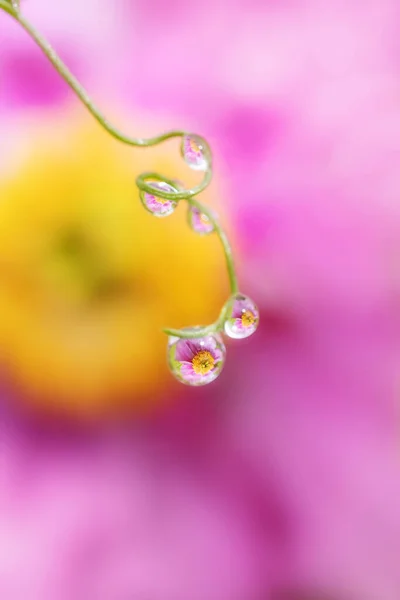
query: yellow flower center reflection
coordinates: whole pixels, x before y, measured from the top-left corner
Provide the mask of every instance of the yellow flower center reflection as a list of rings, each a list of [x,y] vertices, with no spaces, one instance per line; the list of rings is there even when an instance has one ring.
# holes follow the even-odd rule
[[[158,203],[162,205],[168,204],[170,201],[169,199],[165,199],[161,197],[157,196],[153,196]]]
[[[189,142],[190,147],[193,152],[197,154],[201,153],[201,147],[192,139],[190,139]]]
[[[249,327],[253,325],[254,324],[256,319],[254,315],[251,311],[247,310],[245,311],[244,311],[241,318],[243,327]]]
[[[209,351],[200,351],[193,357],[192,362],[193,369],[197,375],[198,374],[205,375],[213,369],[215,364],[215,361],[212,355]]]
[[[110,138],[95,124],[86,131],[68,117],[65,124],[44,123],[26,134],[34,148],[20,170],[6,181],[0,181],[0,361],[22,397],[35,406],[74,416],[90,418],[147,407],[160,401],[166,386],[172,382],[165,361],[166,336],[160,331],[164,325],[181,326],[213,321],[227,291],[220,288],[223,257],[217,239],[203,240],[192,234],[186,223],[186,202],[169,219],[157,220],[142,208],[134,178],[141,172],[151,170],[182,179],[191,185],[198,180],[179,157],[179,142],[167,143],[158,148],[142,150],[122,146]]]

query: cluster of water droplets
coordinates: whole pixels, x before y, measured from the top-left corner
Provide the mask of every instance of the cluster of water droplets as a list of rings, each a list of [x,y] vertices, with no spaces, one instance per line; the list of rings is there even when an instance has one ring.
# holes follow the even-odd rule
[[[170,138],[181,136],[181,153],[186,164],[193,170],[205,173],[202,184],[191,190],[185,190],[179,183],[155,174],[142,174],[137,179],[142,204],[147,211],[158,218],[166,217],[172,214],[181,200],[188,200],[188,222],[192,230],[201,235],[205,235],[217,232],[224,246],[231,277],[231,286],[233,290],[237,287],[232,265],[229,245],[219,226],[216,215],[210,210],[202,206],[194,197],[206,188],[211,179],[212,158],[210,149],[206,141],[198,135],[175,131],[147,140],[126,137],[116,130],[110,124],[89,100],[87,94],[76,80],[72,78],[65,66],[46,42],[25,22],[24,28],[42,49],[58,72],[69,84],[83,103],[109,133],[124,143],[139,146],[151,146]],[[222,334],[234,339],[245,339],[256,331],[259,321],[259,312],[254,302],[249,298],[241,294],[234,294],[225,305],[217,322],[207,327],[194,328],[189,330],[170,330],[177,334],[168,337],[168,361],[170,369],[176,378],[183,383],[195,386],[205,385],[215,380],[221,372],[225,363],[226,351]],[[19,14],[20,0],[6,0],[14,10],[14,17]]]
[[[232,296],[225,305],[217,330],[205,335],[188,339],[170,336],[168,342],[168,364],[173,375],[182,383],[192,386],[199,386],[208,384],[215,380],[221,372],[225,363],[226,355],[226,348],[223,341],[220,329],[224,332],[227,337],[235,339],[243,339],[252,335],[257,329],[259,322],[259,311],[255,303],[248,297],[239,293]],[[201,331],[201,328],[194,328],[190,331],[195,335],[197,330]]]
[[[179,382],[192,386],[201,386],[212,382],[218,377],[224,366],[226,358],[226,348],[221,334],[233,339],[243,339],[252,335],[257,329],[259,322],[259,311],[255,303],[248,297],[238,292],[228,299],[217,322],[212,326],[204,328],[198,327],[178,331],[176,335],[170,335],[168,341],[167,359],[170,370]],[[200,235],[207,235],[215,232],[217,218],[214,212],[194,200],[192,192],[187,193],[178,182],[171,180],[163,180],[160,176],[145,178],[145,189],[139,185],[141,200],[145,209],[157,217],[167,217],[173,213],[181,199],[188,200],[188,223],[192,230]],[[181,153],[186,164],[193,170],[206,172],[211,164],[211,155],[208,145],[201,137],[193,134],[184,134],[181,143]],[[185,336],[180,338],[179,333]]]
[[[182,190],[180,185],[173,185],[175,182],[164,180],[159,176],[154,180],[151,176],[144,179],[142,175],[138,181],[141,200],[146,210],[157,217],[166,217],[172,214],[177,206],[179,200],[184,199],[189,200],[189,224],[195,232],[202,234],[210,233],[214,228],[209,217],[190,204],[190,199],[194,194],[190,191]],[[194,134],[186,134],[182,136],[181,147],[181,152],[185,162],[192,170],[206,172],[209,168],[211,164],[211,152],[206,142],[201,137]],[[147,188],[151,187],[151,191]],[[179,194],[176,198],[173,197]]]

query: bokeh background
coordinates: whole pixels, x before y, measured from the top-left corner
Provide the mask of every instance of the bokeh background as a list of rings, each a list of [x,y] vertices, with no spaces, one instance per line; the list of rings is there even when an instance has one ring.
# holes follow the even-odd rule
[[[219,240],[198,238],[188,230],[183,209],[164,221],[142,211],[134,181],[137,174],[150,168],[192,184],[198,179],[184,165],[174,141],[147,151],[125,147],[109,137],[83,108],[32,42],[6,14],[0,13],[0,599],[9,600],[400,600],[400,7],[397,0],[202,0],[85,0],[25,0],[22,11],[49,39],[112,122],[133,135],[146,136],[177,127],[200,133],[209,140],[215,155],[215,179],[203,198],[219,211],[233,242],[241,286],[261,307],[261,327],[252,339],[228,344],[227,364],[218,381],[200,390],[179,386],[167,372],[162,326],[182,326],[214,320],[229,292]]]

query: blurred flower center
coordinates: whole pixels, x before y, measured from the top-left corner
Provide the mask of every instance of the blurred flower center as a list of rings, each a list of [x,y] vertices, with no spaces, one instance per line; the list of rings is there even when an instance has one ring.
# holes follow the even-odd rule
[[[129,292],[130,283],[120,275],[114,273],[104,262],[99,251],[83,227],[77,225],[60,234],[55,243],[49,258],[50,263],[54,262],[61,275],[65,287],[64,292],[74,284],[80,288],[83,302],[89,304],[104,301],[110,301]]]
[[[215,361],[212,355],[209,351],[200,351],[193,357],[192,362],[194,372],[197,374],[205,375],[214,368]]]
[[[179,155],[179,146],[155,148],[148,152],[118,145],[96,126],[84,131],[70,120],[61,134],[62,123],[48,128],[43,121],[35,132],[29,132],[32,151],[16,176],[0,183],[0,346],[2,350],[2,365],[26,400],[55,411],[89,418],[123,410],[142,409],[162,400],[167,386],[172,383],[165,360],[166,339],[161,330],[165,326],[187,326],[195,321],[212,322],[225,292],[220,286],[223,256],[218,247],[218,239],[198,240],[187,227],[185,205],[167,222],[160,222],[143,209],[135,183],[136,176],[150,168],[165,175],[185,179],[188,169]],[[212,369],[214,362],[211,355],[206,352],[193,363],[203,374]],[[195,261],[201,243],[202,261]],[[170,202],[159,197],[160,204]]]
[[[242,324],[244,327],[248,327],[252,326],[255,322],[256,319],[254,315],[251,311],[247,310],[242,314],[241,321],[242,319]]]

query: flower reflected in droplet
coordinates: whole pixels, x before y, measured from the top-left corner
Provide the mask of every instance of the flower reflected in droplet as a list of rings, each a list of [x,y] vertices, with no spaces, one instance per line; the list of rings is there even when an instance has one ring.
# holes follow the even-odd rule
[[[214,225],[210,219],[205,213],[201,212],[198,208],[193,206],[189,206],[188,213],[188,219],[191,229],[200,235],[206,235],[214,231]]]
[[[243,339],[248,337],[256,331],[259,323],[259,312],[255,303],[249,298],[241,294],[237,294],[231,298],[228,304],[224,329],[227,336],[236,339]]]
[[[198,136],[194,135],[185,135],[182,141],[181,151],[185,161],[193,170],[206,171],[209,165],[209,150],[204,140]]]
[[[221,337],[219,334],[211,334],[203,338],[187,339],[183,339],[175,337],[170,337],[168,347],[168,357],[170,369],[174,375],[179,381],[188,385],[199,386],[207,384],[215,380],[222,370],[225,360],[226,350]]]
[[[174,187],[164,182],[158,181],[154,181],[146,183],[155,189],[155,193],[143,192],[141,194],[141,199],[145,208],[156,217],[166,217],[172,214],[175,209],[177,204],[174,200],[162,198],[157,194],[157,190],[159,190],[173,193],[178,191]]]

